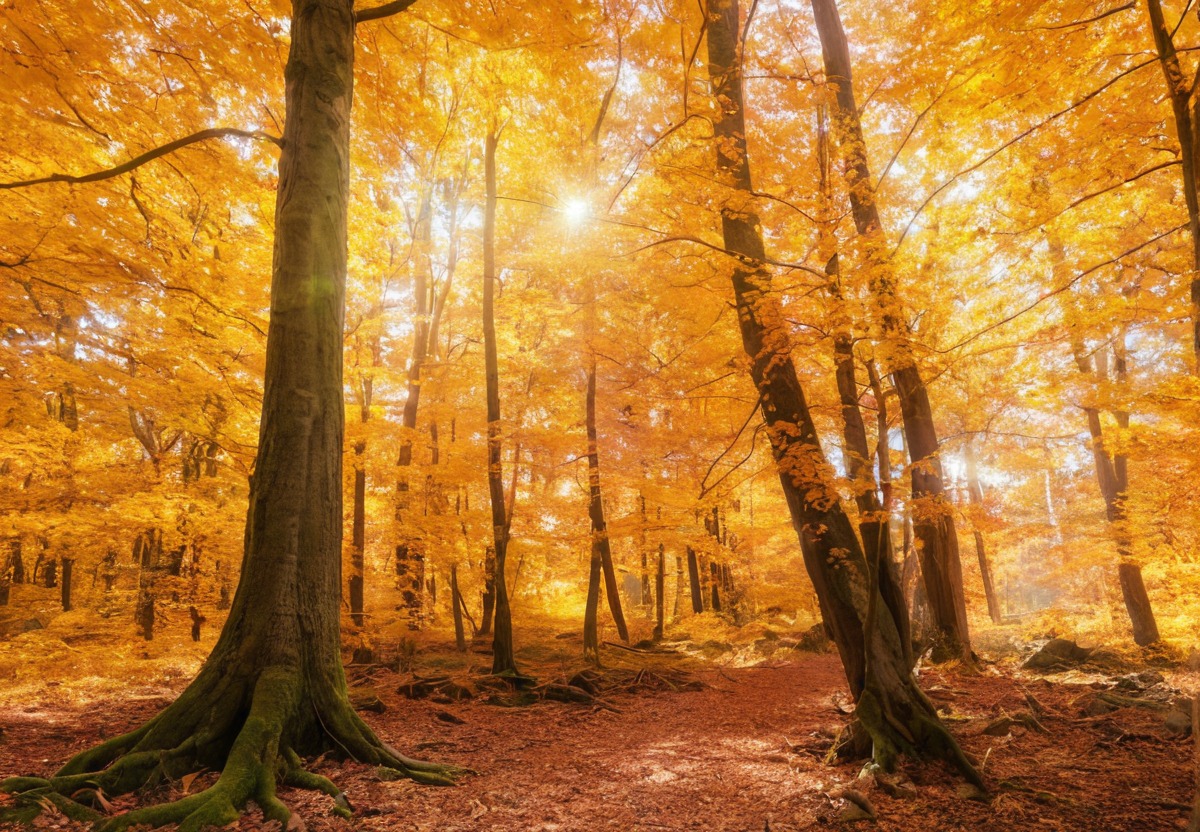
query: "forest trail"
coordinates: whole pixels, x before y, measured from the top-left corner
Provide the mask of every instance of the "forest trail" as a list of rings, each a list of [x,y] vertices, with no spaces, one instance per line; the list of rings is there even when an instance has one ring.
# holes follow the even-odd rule
[[[1081,712],[1093,688],[992,675],[964,676],[925,672],[922,679],[967,750],[981,760],[995,795],[989,804],[961,797],[962,783],[938,765],[906,767],[917,788],[916,798],[900,799],[867,789],[879,821],[848,824],[838,820],[846,805],[837,790],[853,785],[858,766],[823,764],[830,735],[844,720],[834,705],[845,700],[845,687],[836,655],[792,654],[786,659],[744,668],[706,666],[693,672],[704,690],[618,695],[604,701],[612,708],[544,702],[525,707],[502,707],[480,701],[449,703],[407,699],[395,692],[403,678],[388,672],[377,676],[375,687],[387,711],[366,716],[379,733],[407,753],[472,767],[477,773],[448,790],[383,779],[370,767],[322,760],[315,768],[344,787],[358,814],[350,824],[328,814],[328,798],[305,792],[280,792],[313,832],[355,829],[456,832],[701,830],[751,832],[837,828],[913,832],[1044,830],[1140,832],[1181,829],[1190,797],[1191,740],[1169,738],[1154,712],[1128,707],[1095,718]],[[0,709],[0,771],[48,773],[74,750],[146,718],[169,699],[169,690],[71,705],[51,688],[35,702]],[[1016,726],[1008,736],[988,736],[982,730],[998,716],[1027,710],[1026,691],[1037,698],[1048,734]],[[38,822],[56,830],[84,828],[47,814]],[[252,810],[233,829],[263,829],[261,816]],[[188,785],[192,791],[216,777],[209,772]],[[118,810],[134,804],[133,797],[114,800]]]

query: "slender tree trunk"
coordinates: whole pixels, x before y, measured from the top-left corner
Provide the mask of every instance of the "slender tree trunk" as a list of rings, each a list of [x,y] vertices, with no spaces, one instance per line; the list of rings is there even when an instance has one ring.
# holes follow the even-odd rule
[[[718,179],[733,194],[721,210],[724,247],[736,255],[730,267],[742,339],[780,477],[781,485],[824,620],[833,634],[857,707],[858,720],[872,738],[876,763],[889,770],[900,753],[932,753],[949,759],[980,788],[982,780],[938,719],[934,707],[915,684],[891,615],[876,615],[880,602],[874,563],[865,556],[848,518],[842,509],[795,369],[778,295],[773,295],[758,218],[748,209],[753,191],[747,149],[739,38],[741,24],[737,0],[707,0],[709,75],[719,110],[713,129]]]
[[[908,345],[910,333],[900,313],[894,276],[877,207],[858,110],[854,96],[848,46],[835,0],[811,0],[822,48],[826,77],[836,90],[833,123],[840,142],[855,228],[866,245],[868,278],[876,300],[890,367],[912,456],[913,529],[920,544],[922,568],[934,624],[942,653],[972,661],[958,541],[951,508],[946,501],[936,429],[926,387]]]
[[[509,527],[509,519],[505,504],[501,453],[502,445],[497,348],[494,306],[496,277],[495,254],[495,230],[497,197],[496,162],[498,131],[494,128],[486,135],[485,150],[486,199],[483,236],[484,281],[483,316],[487,410],[488,477],[495,555],[495,609],[493,647],[493,674],[516,674],[511,617],[505,569]]]
[[[593,557],[599,556],[602,569],[607,600],[618,634],[622,641],[628,642],[629,636],[623,613],[607,529],[600,478],[596,416],[596,362],[594,353],[589,355],[586,398],[586,426],[588,446],[589,493],[589,515],[591,523]]]
[[[459,587],[457,573],[457,563],[452,563],[450,573],[452,611],[454,626],[456,649],[460,652],[466,652],[466,645],[462,609],[463,601]]]
[[[483,637],[491,634],[494,615],[496,595],[495,588],[496,567],[495,550],[493,546],[487,546],[485,550],[484,565],[484,587],[481,598],[482,612],[482,619],[477,636]]]
[[[982,487],[979,479],[977,462],[973,442],[968,441],[965,447],[966,473],[969,499],[972,510],[972,524],[977,554],[989,615],[993,623],[1000,624],[1004,620],[998,597],[995,590],[989,560],[986,552],[983,534],[978,525],[984,512]]]
[[[688,571],[689,575],[692,606],[694,614],[699,614],[704,611],[703,594],[701,585],[699,564],[695,550],[689,546],[686,550]]]
[[[722,610],[720,591],[720,566],[714,561],[709,563],[711,574],[711,585],[710,583],[711,598],[710,607],[715,612],[721,612]]]
[[[675,593],[672,617],[673,621],[678,621],[681,616],[681,600],[683,596],[683,561],[682,556],[676,554],[676,570]]]
[[[1135,643],[1144,646],[1157,642],[1160,637],[1156,621],[1139,566],[1133,559],[1133,544],[1126,507],[1128,487],[1127,457],[1121,450],[1111,451],[1103,427],[1100,409],[1095,402],[1088,401],[1082,407],[1086,416],[1098,485],[1105,504],[1107,520],[1115,541],[1118,557],[1118,576]],[[1101,366],[1096,365],[1076,327],[1071,327],[1071,349],[1080,373],[1094,383],[1107,381],[1106,353],[1095,354]],[[1051,239],[1049,243],[1054,270],[1059,271],[1065,267],[1066,259],[1065,252],[1059,240]],[[1119,388],[1124,388],[1127,378],[1126,358],[1123,344],[1118,348],[1115,365]],[[1119,427],[1128,431],[1130,414],[1123,407],[1114,412]],[[1068,315],[1074,317],[1074,308],[1068,304]]]
[[[1165,20],[1160,0],[1146,0],[1146,4],[1150,25],[1172,108],[1177,137],[1180,147],[1181,176],[1189,223],[1189,232],[1192,244],[1192,269],[1190,283],[1190,294],[1195,370],[1200,373],[1200,194],[1198,190],[1197,172],[1200,147],[1195,131],[1197,122],[1200,118],[1200,99],[1192,100],[1196,78],[1190,80],[1184,75],[1171,32]]]
[[[69,558],[63,557],[62,562],[61,589],[61,605],[64,612],[72,611],[72,584],[74,560]]]
[[[655,581],[656,622],[652,636],[652,640],[661,641],[664,635],[665,621],[665,602],[664,598],[665,584],[665,545],[660,542],[658,550],[657,569]]]

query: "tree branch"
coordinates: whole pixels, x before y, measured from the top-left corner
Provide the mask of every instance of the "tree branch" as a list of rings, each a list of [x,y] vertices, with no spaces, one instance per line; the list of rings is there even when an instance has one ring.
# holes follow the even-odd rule
[[[146,152],[129,161],[115,167],[83,175],[74,175],[58,173],[37,179],[0,183],[0,190],[7,190],[59,182],[77,184],[101,181],[119,176],[156,159],[174,152],[195,143],[212,139],[232,137],[268,141],[282,148],[282,139],[262,131],[249,131],[232,128],[210,128],[173,141]]]
[[[355,12],[355,23],[376,20],[392,16],[406,10],[414,4],[417,0],[393,0],[379,6],[361,10]]]

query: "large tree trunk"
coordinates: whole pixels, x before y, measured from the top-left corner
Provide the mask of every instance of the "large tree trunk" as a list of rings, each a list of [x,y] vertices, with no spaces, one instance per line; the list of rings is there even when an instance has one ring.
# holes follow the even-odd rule
[[[1150,25],[1172,108],[1177,137],[1180,147],[1180,165],[1183,189],[1189,222],[1189,232],[1192,244],[1192,258],[1193,268],[1190,280],[1190,294],[1195,370],[1200,373],[1200,196],[1197,178],[1197,157],[1200,153],[1200,144],[1195,133],[1199,100],[1192,102],[1196,81],[1185,77],[1159,0],[1146,0]]]
[[[733,192],[720,211],[725,248],[737,256],[730,269],[742,339],[780,477],[781,485],[824,620],[833,636],[857,704],[856,715],[873,740],[875,761],[886,769],[894,766],[898,753],[930,753],[950,759],[978,786],[982,780],[938,718],[933,706],[916,685],[891,615],[876,615],[882,601],[876,585],[877,559],[867,558],[839,502],[832,473],[824,455],[795,368],[778,296],[772,293],[758,217],[746,208],[753,192],[747,150],[739,45],[740,20],[737,0],[707,0],[709,75],[720,112],[714,126],[718,180]]]
[[[152,777],[176,778],[206,766],[223,772],[213,786],[172,803],[135,810],[103,824],[106,829],[180,822],[182,832],[229,824],[249,800],[257,802],[266,818],[287,827],[291,812],[274,794],[279,780],[338,795],[340,812],[348,806],[333,783],[303,770],[300,755],[332,752],[349,755],[365,763],[390,766],[424,782],[448,782],[446,769],[406,759],[377,738],[350,708],[340,656],[339,610],[341,591],[343,403],[342,360],[354,16],[350,0],[294,0],[286,80],[287,118],[279,166],[270,319],[259,447],[250,489],[241,580],[222,634],[196,679],[173,704],[140,728],[77,755],[50,781],[21,777],[2,784],[8,790],[44,788],[65,804],[85,786],[113,795],[136,789]]]
[[[484,331],[487,421],[488,476],[495,554],[495,606],[493,648],[493,673],[516,673],[510,607],[506,579],[505,567],[510,518],[506,510],[501,456],[502,446],[497,345],[496,341],[494,307],[496,277],[495,254],[495,223],[497,199],[496,162],[498,131],[493,128],[487,135],[485,146],[485,175],[486,199],[483,234],[484,285],[483,304],[483,327]]]
[[[941,652],[970,662],[971,655],[958,542],[951,508],[945,498],[937,434],[927,390],[910,350],[908,326],[899,314],[894,276],[878,211],[859,116],[854,96],[848,46],[835,0],[811,0],[823,54],[826,77],[836,90],[833,124],[840,141],[853,218],[868,253],[865,266],[876,302],[891,371],[912,456],[912,490],[914,506],[914,530],[921,547],[922,570]]]

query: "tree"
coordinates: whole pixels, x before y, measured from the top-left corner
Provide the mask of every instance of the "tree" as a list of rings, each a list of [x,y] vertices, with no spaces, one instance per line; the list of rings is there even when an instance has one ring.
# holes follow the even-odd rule
[[[496,276],[495,253],[495,233],[497,200],[496,151],[502,127],[493,124],[487,135],[485,143],[485,175],[486,201],[483,234],[484,238],[484,270],[483,321],[485,349],[488,466],[487,471],[491,509],[494,553],[494,582],[495,601],[492,673],[497,674],[516,674],[510,604],[506,575],[506,560],[511,518],[506,506],[501,455],[502,443],[498,361],[494,307]]]
[[[730,270],[742,339],[787,505],[826,624],[836,644],[857,706],[856,715],[873,742],[875,763],[889,771],[900,754],[930,754],[947,759],[981,789],[981,777],[937,717],[935,708],[917,686],[900,640],[898,625],[880,594],[878,553],[865,554],[831,484],[832,478],[791,355],[791,346],[771,284],[758,218],[747,205],[753,192],[747,145],[741,65],[741,25],[738,0],[710,0],[706,6],[709,79],[719,108],[714,127],[718,179],[730,192],[720,210],[724,246],[733,259]]]
[[[865,142],[854,95],[848,46],[835,0],[811,0],[817,27],[821,40],[826,77],[835,90],[834,130],[840,141],[854,222],[867,247],[866,270],[877,301],[882,338],[900,405],[911,457],[914,532],[919,542],[922,572],[941,654],[970,660],[970,645],[957,534],[951,510],[945,498],[939,442],[926,385],[912,353],[909,330],[899,313],[894,273],[887,252],[866,153]]]
[[[265,388],[258,455],[250,490],[242,578],[221,637],[201,672],[173,704],[141,727],[78,754],[51,779],[13,778],[2,783],[5,790],[24,793],[32,802],[42,796],[72,814],[88,814],[69,798],[85,786],[115,795],[139,787],[157,773],[176,777],[205,765],[222,771],[213,787],[171,803],[134,810],[104,824],[109,829],[179,822],[185,832],[232,822],[249,799],[256,801],[267,817],[286,825],[292,813],[274,794],[278,782],[321,790],[337,798],[341,811],[348,807],[336,784],[304,770],[301,756],[336,750],[366,762],[390,766],[423,783],[450,783],[455,769],[405,758],[381,740],[351,709],[340,659],[339,615],[342,514],[341,480],[343,431],[342,340],[346,272],[350,121],[355,17],[349,0],[295,0],[286,77],[287,118],[280,161]]]

